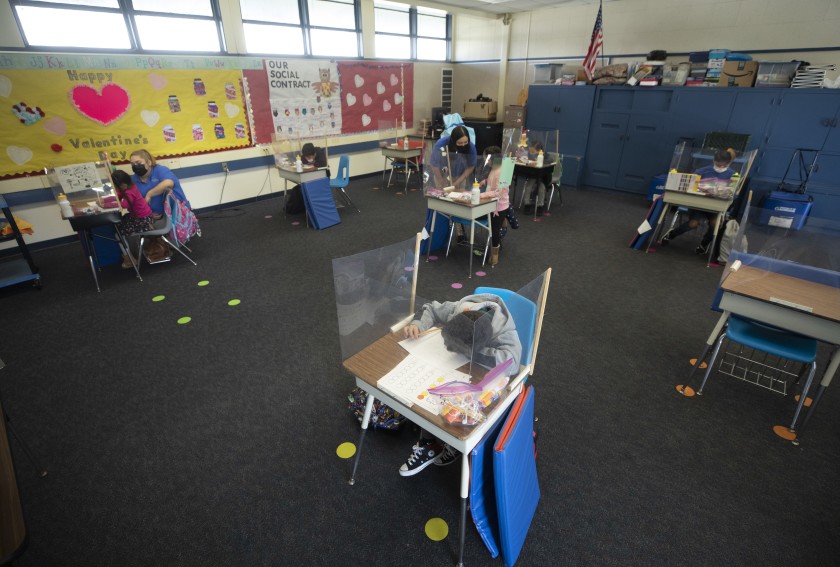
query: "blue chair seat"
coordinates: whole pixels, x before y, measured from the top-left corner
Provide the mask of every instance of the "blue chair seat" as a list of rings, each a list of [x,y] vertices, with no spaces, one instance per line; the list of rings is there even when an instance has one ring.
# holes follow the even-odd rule
[[[809,338],[740,318],[736,316],[731,316],[727,330],[727,337],[743,345],[765,352],[806,364],[813,362],[816,358],[817,345],[815,339]]]

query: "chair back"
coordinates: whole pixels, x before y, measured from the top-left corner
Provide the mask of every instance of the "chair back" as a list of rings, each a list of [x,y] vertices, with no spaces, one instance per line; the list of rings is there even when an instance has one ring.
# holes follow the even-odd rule
[[[479,294],[485,293],[499,296],[504,302],[513,317],[522,348],[520,365],[527,365],[531,363],[531,359],[537,315],[537,308],[535,303],[515,292],[506,289],[489,287],[477,287],[474,293]]]
[[[552,173],[551,182],[555,185],[559,185],[563,172],[563,154],[552,154],[555,158],[555,164]]]
[[[349,156],[345,155],[341,155],[339,161],[339,165],[336,177],[329,182],[332,187],[346,187],[349,183]]]
[[[710,132],[705,134],[702,148],[705,150],[724,150],[731,148],[739,155],[745,153],[750,141],[751,135],[728,132]]]

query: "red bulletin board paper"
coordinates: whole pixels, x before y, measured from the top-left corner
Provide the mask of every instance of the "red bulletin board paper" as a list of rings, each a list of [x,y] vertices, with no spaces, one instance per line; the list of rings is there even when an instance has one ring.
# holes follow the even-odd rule
[[[272,141],[271,136],[273,132],[273,123],[270,104],[268,80],[265,68],[265,62],[263,62],[263,69],[255,70],[243,70],[243,74],[248,83],[248,90],[250,97],[251,110],[253,114],[254,130],[253,136],[255,144],[270,144]]]
[[[376,130],[381,121],[405,121],[409,126],[413,121],[413,64],[352,62],[339,62],[338,67],[341,96],[342,122],[342,132],[346,134]]]

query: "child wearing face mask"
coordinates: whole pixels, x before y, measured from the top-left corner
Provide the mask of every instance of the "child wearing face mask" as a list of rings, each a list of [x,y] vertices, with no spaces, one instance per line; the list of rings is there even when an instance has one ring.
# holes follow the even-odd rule
[[[668,232],[662,239],[662,245],[666,244],[678,236],[699,226],[703,219],[707,219],[707,229],[699,245],[694,252],[698,254],[704,254],[708,252],[708,247],[712,242],[717,214],[691,209],[689,213],[689,220],[673,230]],[[697,169],[694,173],[700,175],[701,179],[711,178],[729,181],[736,172],[729,167],[736,157],[735,151],[731,148],[723,150],[717,150],[714,155],[712,164]]]

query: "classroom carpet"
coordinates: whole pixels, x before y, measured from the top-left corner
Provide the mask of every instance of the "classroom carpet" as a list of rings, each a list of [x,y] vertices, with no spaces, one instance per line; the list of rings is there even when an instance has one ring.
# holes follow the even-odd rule
[[[355,381],[342,368],[330,260],[410,239],[423,226],[426,208],[421,193],[398,194],[376,175],[353,179],[347,190],[362,212],[340,208],[341,223],[320,232],[307,227],[304,217],[283,215],[281,198],[259,198],[199,214],[203,236],[189,241],[196,267],[177,255],[168,263],[142,267],[143,282],[118,266],[103,267],[98,294],[78,242],[33,252],[44,281],[40,292],[24,284],[0,290],[2,324],[0,394],[14,429],[49,474],[41,479],[14,437],[11,441],[30,540],[16,567],[119,566],[453,565],[457,559],[460,465],[432,467],[409,479],[397,474],[419,432],[410,422],[398,431],[370,430],[353,487],[347,484],[353,461],[336,455],[341,443],[358,443],[359,423],[346,406]],[[693,253],[701,233],[689,233],[649,255],[627,246],[648,209],[643,195],[564,187],[562,203],[536,222],[520,213],[520,229],[507,232],[498,267],[482,266],[475,256],[472,278],[468,278],[468,250],[462,246],[419,267],[418,296],[444,301],[457,299],[479,285],[519,289],[550,266],[553,270],[534,376],[540,501],[517,563],[524,566],[832,565],[840,554],[840,540],[834,534],[840,515],[840,385],[828,389],[798,448],[774,435],[771,427],[791,421],[794,400],[723,375],[713,375],[702,397],[685,398],[677,393],[719,315],[708,309],[723,271]],[[502,565],[491,557],[468,518],[464,559],[469,566]],[[423,528],[434,517],[442,520],[449,534],[435,542]],[[830,353],[823,344],[818,357],[821,374]]]

